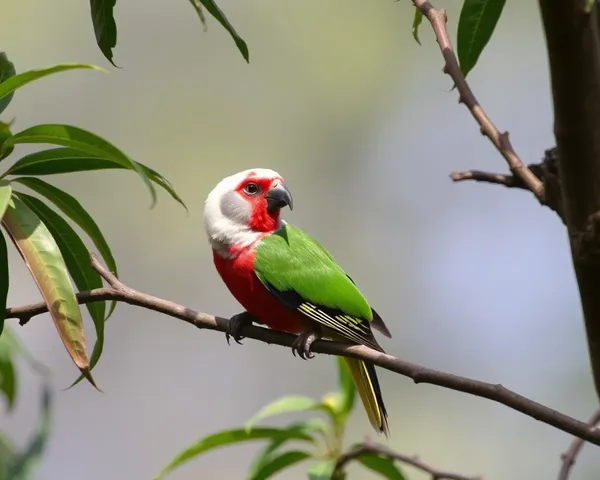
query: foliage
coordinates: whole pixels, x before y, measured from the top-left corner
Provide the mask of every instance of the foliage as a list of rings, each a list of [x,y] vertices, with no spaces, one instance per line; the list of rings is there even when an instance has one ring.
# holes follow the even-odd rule
[[[294,395],[286,395],[265,406],[241,428],[221,431],[203,438],[189,446],[177,455],[153,480],[159,480],[175,469],[205,453],[218,448],[249,441],[266,440],[266,445],[258,452],[248,470],[247,480],[262,480],[270,478],[280,471],[305,461],[312,461],[313,465],[308,470],[309,480],[344,479],[346,474],[340,469],[334,474],[334,469],[338,460],[343,454],[343,444],[345,428],[348,417],[355,404],[356,390],[346,363],[343,359],[338,357],[337,361],[339,376],[339,391],[327,394],[319,401],[306,396]],[[373,471],[390,480],[404,480],[404,476],[392,460],[374,454],[357,458],[357,461],[366,468]],[[327,421],[320,417],[314,417],[301,421],[292,423],[282,428],[254,426],[260,420],[285,413],[314,412],[325,412]]]
[[[0,122],[0,159],[9,158],[19,144],[52,144],[60,147],[35,152],[24,156],[0,173],[0,216],[4,231],[19,252],[37,285],[53,319],[61,339],[72,359],[82,374],[73,384],[85,377],[95,386],[91,371],[100,359],[104,342],[104,322],[114,308],[114,302],[108,310],[105,302],[89,303],[87,309],[94,323],[96,339],[90,360],[87,351],[81,310],[77,301],[71,278],[80,291],[102,287],[102,279],[91,267],[87,246],[67,220],[71,220],[85,232],[100,252],[109,268],[117,275],[117,265],[107,241],[96,223],[79,201],[67,193],[37,177],[79,171],[120,168],[136,172],[149,189],[153,206],[156,200],[155,184],[163,188],[183,206],[182,201],[168,181],[157,172],[131,159],[119,149],[100,137],[81,128],[68,125],[52,124],[37,125],[13,134],[9,123]],[[98,69],[94,66],[81,64],[65,64],[16,74],[14,66],[4,54],[0,54],[0,79],[0,106],[6,108],[16,89],[51,74],[76,69]],[[0,336],[2,332],[9,284],[8,253],[4,236],[0,233],[0,324]],[[25,193],[20,187],[27,188],[55,206],[61,213],[57,212],[41,199]]]
[[[114,15],[114,9],[118,0],[90,0],[92,22],[98,46],[108,61],[114,65],[113,60],[113,50],[117,43],[117,27]],[[249,62],[249,51],[245,42],[239,35],[227,18],[223,12],[213,0],[188,0],[196,11],[202,23],[206,25],[203,9],[204,8],[220,23],[231,36],[240,52],[246,61]]]
[[[490,39],[499,20],[505,4],[505,0],[464,0],[461,10],[457,33],[457,53],[462,72],[466,76],[475,66],[480,56]],[[418,31],[424,14],[416,7],[412,29],[413,37],[417,43],[421,44]]]
[[[102,279],[91,266],[85,242],[72,226],[76,225],[94,245],[111,271],[118,276],[117,263],[99,226],[78,200],[40,177],[76,172],[115,169],[129,170],[137,174],[150,191],[152,207],[156,201],[156,184],[185,208],[184,203],[167,179],[154,170],[134,160],[106,140],[79,127],[57,124],[36,125],[13,134],[11,122],[0,121],[0,162],[12,156],[20,144],[49,144],[55,147],[23,155],[0,172],[0,396],[5,397],[8,410],[12,409],[17,398],[18,382],[15,363],[18,358],[24,359],[45,378],[45,371],[20,344],[10,328],[3,326],[9,286],[7,237],[20,254],[36,283],[54,321],[57,331],[69,354],[81,373],[72,386],[85,378],[96,387],[91,372],[101,357],[104,343],[104,323],[114,310],[116,303],[96,302],[85,305],[94,323],[96,339],[91,356],[88,356],[81,311],[73,284],[81,291],[101,287]],[[312,463],[306,474],[310,480],[345,479],[344,471],[333,471],[344,451],[344,438],[347,419],[354,408],[356,392],[345,362],[338,358],[339,389],[318,400],[302,395],[287,395],[265,406],[241,428],[226,430],[204,437],[181,452],[154,478],[159,479],[185,463],[215,449],[245,442],[260,441],[265,443],[249,467],[247,478],[255,480],[270,478],[283,470],[306,461]],[[464,0],[457,30],[457,52],[462,72],[465,76],[473,69],[491,38],[504,7],[505,0]],[[50,425],[51,391],[44,381],[41,398],[42,409],[35,434],[24,451],[18,451],[9,439],[0,433],[0,478],[26,480],[31,478],[44,448]],[[5,53],[0,52],[0,115],[9,106],[17,89],[52,74],[79,69],[102,70],[98,67],[85,64],[65,64],[18,73]],[[90,0],[91,19],[98,47],[114,67],[113,52],[117,44],[116,0]],[[245,60],[249,62],[249,48],[214,0],[188,0],[205,26],[204,9],[226,29]],[[361,465],[387,479],[402,480],[406,477],[390,458],[371,453],[354,459]],[[259,422],[274,415],[308,412],[316,415],[280,428],[255,426]],[[419,30],[424,14],[417,7],[412,24],[412,36],[420,45]],[[586,8],[590,10],[594,2],[586,1]]]
[[[15,370],[15,360],[21,358],[43,378],[41,397],[41,411],[34,434],[25,448],[21,451],[4,435],[0,431],[0,479],[23,480],[34,479],[33,474],[40,460],[50,433],[51,390],[47,381],[48,373],[46,369],[35,361],[20,342],[8,326],[0,338],[0,394],[4,395],[7,400],[8,409],[11,410],[17,396],[18,385],[16,381]]]

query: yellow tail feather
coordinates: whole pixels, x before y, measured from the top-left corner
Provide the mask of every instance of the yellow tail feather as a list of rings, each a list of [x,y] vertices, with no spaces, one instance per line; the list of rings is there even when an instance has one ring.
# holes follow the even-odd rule
[[[387,438],[389,435],[389,429],[387,419],[387,413],[383,401],[382,396],[374,366],[353,358],[345,358],[357,389],[367,414],[369,420],[375,430],[379,433],[384,433]]]

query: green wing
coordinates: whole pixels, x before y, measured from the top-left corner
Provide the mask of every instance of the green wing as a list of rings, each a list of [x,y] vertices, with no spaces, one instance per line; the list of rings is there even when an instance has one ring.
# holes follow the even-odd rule
[[[295,309],[311,319],[333,330],[349,340],[381,350],[372,333],[370,324],[374,318],[374,313],[367,301],[349,277],[321,245],[301,230],[290,225],[286,225],[277,232],[264,238],[258,246],[254,263],[255,272],[262,283],[281,303],[290,308]],[[375,314],[377,320],[382,322],[379,316]]]

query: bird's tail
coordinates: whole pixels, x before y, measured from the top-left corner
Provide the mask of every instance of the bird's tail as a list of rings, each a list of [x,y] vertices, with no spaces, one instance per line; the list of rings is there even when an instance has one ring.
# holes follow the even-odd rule
[[[387,412],[384,404],[380,387],[374,365],[364,362],[364,361],[346,357],[345,360],[347,363],[370,422],[375,430],[379,433],[384,433],[387,438],[389,435],[389,429],[387,419]]]

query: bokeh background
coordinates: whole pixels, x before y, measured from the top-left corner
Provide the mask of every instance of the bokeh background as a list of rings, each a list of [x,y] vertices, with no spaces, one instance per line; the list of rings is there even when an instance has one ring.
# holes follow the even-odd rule
[[[421,48],[411,38],[413,9],[409,1],[307,0],[301,2],[221,0],[220,5],[250,46],[251,64],[245,64],[227,33],[210,16],[205,33],[188,1],[120,1],[116,11],[120,37],[114,61],[123,69],[110,68],[96,47],[86,2],[21,0],[2,4],[0,44],[20,71],[60,62],[89,62],[108,67],[110,74],[79,71],[50,77],[18,92],[4,118],[16,117],[15,130],[45,122],[69,123],[94,131],[169,178],[191,208],[189,216],[163,192],[155,210],[142,183],[130,172],[114,171],[53,177],[52,181],[77,196],[94,215],[114,249],[123,281],[131,286],[204,311],[228,316],[240,310],[215,273],[201,222],[204,197],[220,178],[255,165],[273,168],[283,174],[294,195],[296,208],[285,218],[309,231],[330,249],[390,325],[394,338],[380,341],[389,352],[413,362],[504,385],[570,415],[586,420],[597,404],[591,380],[580,307],[564,229],[554,213],[539,206],[529,193],[473,183],[452,184],[448,172],[471,167],[505,171],[503,160],[479,131],[466,109],[459,105],[449,77],[441,74],[442,60],[428,23],[421,27]],[[294,359],[288,350],[251,341],[228,348],[222,335],[198,330],[175,320],[122,304],[108,323],[105,353],[94,372],[104,395],[84,383],[63,392],[77,374],[46,315],[17,330],[26,345],[52,370],[56,389],[52,437],[38,474],[41,480],[151,479],[180,449],[208,433],[240,425],[266,403],[287,392],[320,396],[336,386],[335,361],[322,355],[307,363]],[[380,376],[390,415],[391,447],[447,469],[485,476],[485,480],[554,478],[570,438],[566,434],[492,402],[427,385],[415,385],[409,380],[382,370]],[[536,2],[508,2],[493,39],[470,77],[471,85],[497,126],[511,130],[514,146],[526,162],[536,162],[553,142],[547,60]],[[171,479],[242,479],[258,444],[213,452],[172,473]],[[19,443],[32,433],[39,408],[39,380],[22,366],[17,409],[12,415],[0,411],[0,427]],[[39,293],[15,254],[11,255],[11,306],[39,301]],[[600,451],[587,447],[576,466],[572,479],[598,479]],[[373,432],[359,407],[349,425],[348,442],[359,441]],[[454,39],[461,2],[448,0],[449,27]],[[304,466],[279,475],[281,479],[305,478]],[[375,477],[355,466],[351,478],[368,479]],[[414,480],[426,478],[407,469]]]

